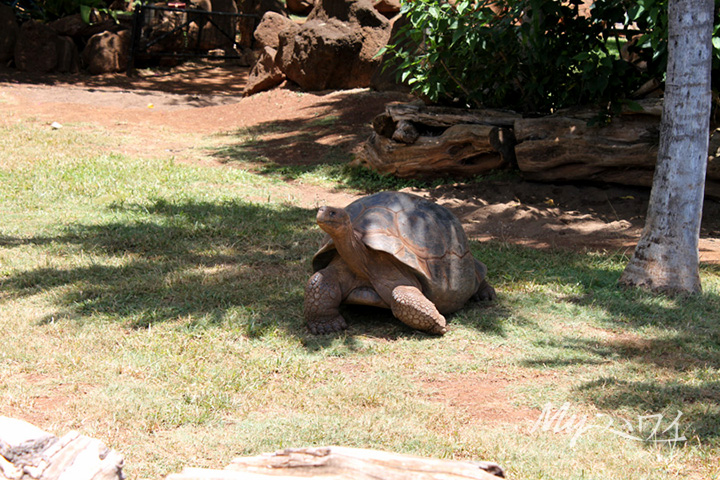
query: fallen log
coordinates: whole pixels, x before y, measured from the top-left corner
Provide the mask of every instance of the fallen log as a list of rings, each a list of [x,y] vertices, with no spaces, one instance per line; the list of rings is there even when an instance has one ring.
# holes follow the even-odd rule
[[[73,431],[59,438],[24,421],[0,416],[0,480],[122,480],[124,476],[122,470],[124,462],[122,456],[106,447],[102,442]]]
[[[386,111],[395,122],[408,121],[432,127],[448,127],[459,124],[471,124],[486,125],[511,128],[515,120],[521,116],[512,111],[489,109],[468,109],[428,106],[420,104],[391,104],[386,107]]]
[[[438,136],[419,136],[413,144],[402,143],[374,132],[364,144],[352,164],[365,166],[383,174],[389,174],[404,178],[436,178],[442,176],[457,176],[472,177],[513,163],[512,150],[513,137],[511,130],[494,126],[482,125],[461,124],[450,127]]]
[[[497,480],[504,476],[503,469],[493,462],[470,462],[434,459],[366,449],[331,446],[332,447],[314,447],[282,450],[274,453],[251,457],[237,458],[223,470],[194,468],[186,468],[181,473],[168,476],[166,480],[297,480],[301,478],[321,478],[326,480]]]
[[[618,116],[607,126],[589,126],[586,119],[557,115],[543,117],[520,119],[515,122],[515,133],[517,141],[515,153],[519,168],[526,179],[541,181],[570,181],[585,180],[624,183],[638,185],[647,185],[647,179],[651,181],[657,155],[659,140],[659,121],[657,117],[649,115]]]
[[[534,181],[557,182],[587,181],[648,187],[652,185],[660,137],[660,122],[661,106],[653,102],[642,112],[626,112],[613,118],[609,124],[604,126],[589,126],[588,121],[591,111],[565,112],[544,117],[519,119],[515,122],[514,132],[517,142],[514,148],[518,167],[525,179]],[[710,137],[710,142],[705,191],[706,195],[720,198],[720,130],[716,130]]]

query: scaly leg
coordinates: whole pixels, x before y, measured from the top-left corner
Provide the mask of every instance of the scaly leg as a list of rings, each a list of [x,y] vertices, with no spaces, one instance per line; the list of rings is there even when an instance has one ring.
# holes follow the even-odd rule
[[[394,316],[407,325],[413,328],[433,334],[443,334],[447,331],[446,324],[446,319],[439,312],[433,303],[416,287],[403,285],[394,288],[392,292],[392,299],[391,308]]]
[[[311,334],[324,334],[336,332],[346,329],[348,325],[339,312],[339,307],[342,300],[342,294],[341,287],[336,278],[335,272],[331,268],[326,268],[315,273],[308,282],[305,290],[304,311],[304,317]]]

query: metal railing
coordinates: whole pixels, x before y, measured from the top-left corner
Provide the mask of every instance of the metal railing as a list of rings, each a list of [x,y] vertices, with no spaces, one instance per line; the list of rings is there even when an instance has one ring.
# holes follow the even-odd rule
[[[205,10],[193,8],[181,8],[148,4],[136,6],[133,16],[132,38],[128,66],[128,73],[132,73],[138,60],[152,57],[209,58],[227,59],[242,58],[241,54],[228,52],[237,52],[238,43],[237,34],[237,22],[242,18],[252,18],[255,22],[259,22],[259,15]],[[203,43],[203,32],[209,29],[216,38],[218,34],[224,42],[214,48],[229,47],[223,55],[211,54]],[[156,29],[162,19],[174,24],[168,29]],[[191,26],[194,22],[198,29],[192,35]],[[174,44],[170,48],[167,44]]]

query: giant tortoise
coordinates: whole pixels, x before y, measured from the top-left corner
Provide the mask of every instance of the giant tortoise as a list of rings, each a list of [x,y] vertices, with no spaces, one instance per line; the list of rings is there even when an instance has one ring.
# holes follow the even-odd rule
[[[313,273],[305,289],[304,316],[310,331],[316,334],[335,332],[348,327],[339,310],[341,304],[358,304],[390,308],[394,316],[410,327],[434,334],[444,334],[447,329],[444,315],[460,309],[469,299],[492,300],[497,295],[486,279],[487,267],[472,256],[465,233],[459,220],[447,209],[417,195],[399,192],[382,192],[357,199],[345,208],[321,207],[317,214],[317,223],[327,234],[322,246],[313,258]]]

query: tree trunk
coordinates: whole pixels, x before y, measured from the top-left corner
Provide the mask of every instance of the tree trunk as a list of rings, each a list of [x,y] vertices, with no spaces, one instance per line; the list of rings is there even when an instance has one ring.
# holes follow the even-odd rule
[[[713,0],[669,0],[668,63],[664,105],[660,133],[661,137],[645,227],[634,253],[620,279],[621,284],[671,293],[696,293],[701,291],[698,263],[698,247],[707,159],[711,96],[710,76],[711,64],[711,35],[713,23]]]

